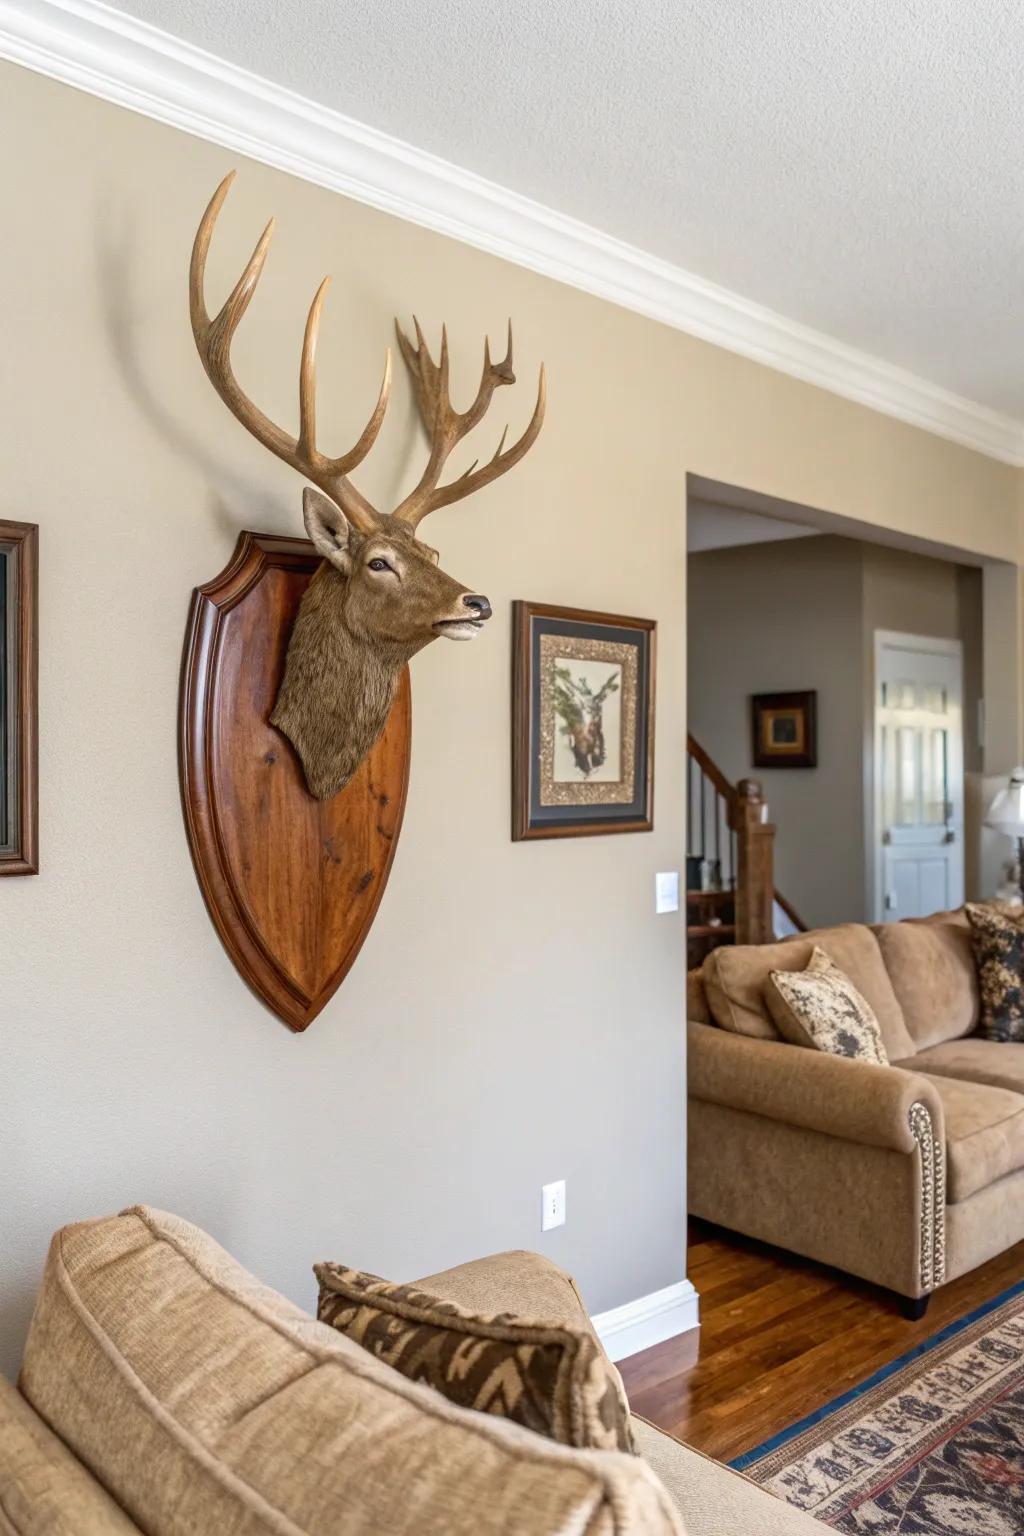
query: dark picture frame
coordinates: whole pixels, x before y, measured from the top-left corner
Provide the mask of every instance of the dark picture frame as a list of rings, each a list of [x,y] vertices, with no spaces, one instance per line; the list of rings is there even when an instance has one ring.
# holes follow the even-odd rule
[[[513,841],[653,830],[656,621],[518,600],[513,605],[512,708],[512,835]]]
[[[783,693],[753,695],[752,700],[753,765],[758,768],[817,768],[817,695],[815,690]]]
[[[38,874],[38,525],[0,520],[0,876]]]

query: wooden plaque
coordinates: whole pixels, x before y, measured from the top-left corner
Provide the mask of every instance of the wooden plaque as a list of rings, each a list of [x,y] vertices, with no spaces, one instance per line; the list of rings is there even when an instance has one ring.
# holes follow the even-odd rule
[[[310,795],[291,743],[268,722],[280,683],[288,641],[301,597],[320,560],[307,540],[244,532],[225,571],[194,592],[184,652],[179,724],[180,769],[185,822],[195,869],[211,918],[240,975],[275,1014],[294,1030],[304,1030],[334,994],[355,959],[371,925],[386,884],[401,825],[408,783],[411,733],[411,693],[407,668],[385,731],[350,783],[332,800],[319,802]]]

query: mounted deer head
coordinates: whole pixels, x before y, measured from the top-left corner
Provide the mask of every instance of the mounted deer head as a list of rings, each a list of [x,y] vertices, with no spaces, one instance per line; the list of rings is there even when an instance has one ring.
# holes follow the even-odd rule
[[[315,483],[303,493],[304,524],[322,562],[304,595],[289,644],[284,676],[270,721],[290,739],[301,760],[310,792],[318,799],[329,799],[343,788],[384,729],[402,669],[413,654],[438,637],[473,639],[491,614],[490,602],[438,569],[438,553],[418,539],[416,529],[428,513],[468,496],[508,471],[526,454],[540,432],[545,410],[545,375],[541,366],[536,406],[524,434],[506,449],[507,428],[492,459],[442,486],[441,476],[452,450],[484,418],[496,388],[513,383],[511,324],[505,358],[494,364],[485,340],[483,371],[475,400],[466,412],[455,411],[450,399],[447,333],[443,329],[439,364],[432,359],[417,321],[414,346],[395,321],[399,347],[411,374],[419,411],[431,446],[420,481],[389,516],[376,510],[347,477],[371,450],[384,419],[391,387],[390,351],[376,405],[353,448],[336,458],[327,458],[316,446],[316,352],[321,312],[330,278],[325,278],[312,301],[305,328],[299,375],[299,433],[294,439],[270,420],[241,390],[231,368],[230,344],[260,279],[275,224],[270,220],[244,271],[219,313],[211,320],[204,301],[205,265],[215,223],[234,177],[234,171],[218,187],[198,227],[190,265],[190,315],[195,342],[208,377],[235,417],[266,447]]]

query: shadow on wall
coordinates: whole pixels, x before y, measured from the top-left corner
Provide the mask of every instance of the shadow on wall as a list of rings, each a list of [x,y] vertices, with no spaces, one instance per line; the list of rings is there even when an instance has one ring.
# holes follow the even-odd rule
[[[140,251],[139,235],[124,203],[115,208],[108,199],[96,212],[96,257],[99,276],[101,309],[113,357],[129,397],[145,421],[173,451],[193,464],[209,486],[221,488],[213,503],[215,528],[227,539],[233,539],[242,525],[258,530],[280,528],[286,517],[294,521],[296,537],[303,534],[298,492],[302,477],[296,476],[296,503],[288,512],[260,481],[238,475],[229,465],[226,457],[212,452],[205,442],[187,430],[165,404],[177,391],[168,387],[168,361],[160,368],[146,337],[145,305],[140,298],[139,276],[149,272]],[[182,249],[180,293],[174,294],[175,305],[180,305],[182,338],[189,354],[190,388],[209,390],[210,419],[229,433],[239,430],[205,379],[202,364],[194,348],[188,316],[188,250]],[[390,443],[387,495],[397,502],[400,487],[412,466],[420,435],[413,411],[395,412],[401,424],[401,439]],[[298,370],[301,336],[297,336],[294,355],[272,357],[273,347],[269,341],[261,373],[295,378],[295,395],[291,413],[297,428],[298,406]],[[360,293],[357,301],[373,309],[371,294]],[[229,287],[220,295],[211,295],[210,305],[228,298]],[[260,397],[274,391],[260,390],[260,375],[253,386]],[[148,291],[147,302],[153,303],[153,292]]]

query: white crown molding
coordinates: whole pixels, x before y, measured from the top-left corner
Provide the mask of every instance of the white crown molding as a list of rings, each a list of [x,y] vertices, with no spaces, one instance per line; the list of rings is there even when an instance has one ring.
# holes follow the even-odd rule
[[[1024,425],[779,314],[601,232],[261,78],[94,0],[0,0],[0,56],[100,97],[489,252],[989,456],[1019,466],[1024,464]]]
[[[619,1361],[661,1342],[699,1327],[699,1297],[691,1282],[685,1280],[593,1317],[591,1322],[612,1361]]]

